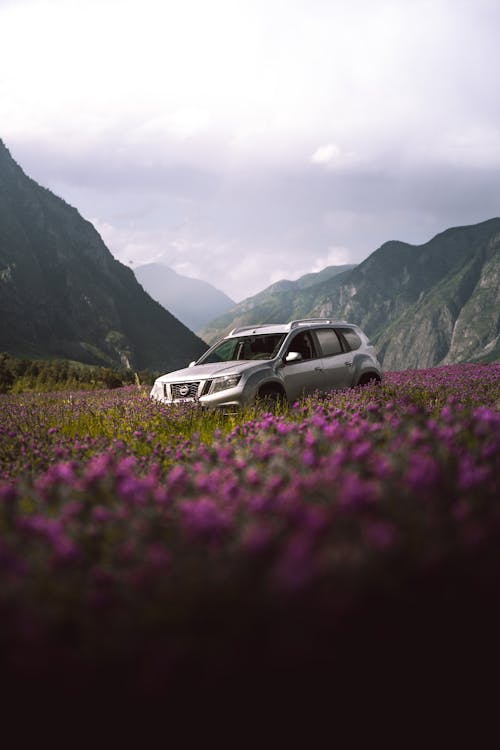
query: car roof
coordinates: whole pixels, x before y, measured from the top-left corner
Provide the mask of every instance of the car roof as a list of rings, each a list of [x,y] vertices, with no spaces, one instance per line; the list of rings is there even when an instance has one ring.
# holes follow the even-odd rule
[[[323,325],[341,325],[354,326],[344,320],[336,320],[325,318],[309,318],[305,319],[300,319],[291,321],[285,324],[274,324],[270,323],[251,326],[246,326],[234,328],[225,338],[242,335],[262,334],[283,333],[287,333],[296,328],[303,327],[305,328]]]

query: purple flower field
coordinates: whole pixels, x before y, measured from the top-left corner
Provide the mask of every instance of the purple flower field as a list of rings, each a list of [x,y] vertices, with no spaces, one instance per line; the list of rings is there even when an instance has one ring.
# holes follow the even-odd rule
[[[186,696],[191,692],[236,685],[283,696],[312,680],[339,682],[348,693],[367,674],[371,685],[384,670],[397,680],[403,667],[419,674],[430,658],[467,674],[477,662],[467,657],[463,638],[484,638],[484,649],[498,624],[498,582],[500,578],[500,364],[457,366],[386,374],[384,383],[308,399],[277,415],[257,411],[236,417],[201,412],[196,405],[173,409],[150,401],[144,391],[135,387],[103,392],[0,395],[0,649],[5,670],[16,686],[64,684],[64,691],[121,690],[128,696]]]

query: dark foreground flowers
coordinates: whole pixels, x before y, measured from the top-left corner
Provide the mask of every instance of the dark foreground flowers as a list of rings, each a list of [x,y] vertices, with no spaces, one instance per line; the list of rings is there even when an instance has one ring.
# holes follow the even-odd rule
[[[92,692],[171,700],[198,691],[213,697],[214,686],[228,699],[237,689],[291,698],[299,691],[340,688],[349,693],[361,678],[372,685],[389,673],[393,682],[409,672],[422,679],[432,663],[441,675],[464,674],[475,668],[463,638],[475,639],[478,657],[494,661],[492,629],[498,625],[497,582],[500,578],[500,412],[500,365],[465,366],[389,374],[384,383],[297,403],[285,414],[255,413],[252,419],[222,424],[208,437],[186,429],[199,417],[185,409],[175,413],[148,401],[134,388],[111,394],[4,398],[0,436],[1,473],[0,496],[0,647],[6,672],[21,685],[65,684],[64,692],[92,687]],[[75,434],[74,427],[91,409],[94,434]]]

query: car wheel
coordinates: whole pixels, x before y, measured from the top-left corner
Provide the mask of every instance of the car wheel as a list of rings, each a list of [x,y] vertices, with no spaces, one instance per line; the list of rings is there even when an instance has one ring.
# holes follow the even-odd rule
[[[362,387],[371,384],[380,384],[381,381],[379,376],[374,373],[369,373],[362,375],[357,386]]]
[[[284,395],[277,387],[267,387],[260,390],[258,394],[257,401],[258,404],[267,411],[274,413],[282,406],[285,400]]]

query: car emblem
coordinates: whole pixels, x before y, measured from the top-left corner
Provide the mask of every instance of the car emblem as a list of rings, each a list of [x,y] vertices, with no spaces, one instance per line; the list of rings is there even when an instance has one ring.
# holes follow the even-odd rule
[[[187,396],[189,392],[189,386],[187,385],[182,385],[179,389],[179,394],[184,397],[185,396]]]

